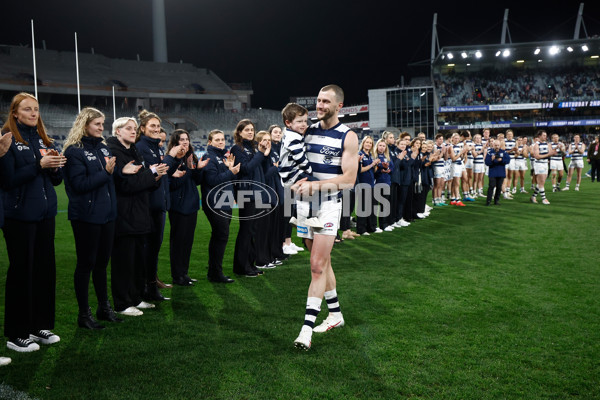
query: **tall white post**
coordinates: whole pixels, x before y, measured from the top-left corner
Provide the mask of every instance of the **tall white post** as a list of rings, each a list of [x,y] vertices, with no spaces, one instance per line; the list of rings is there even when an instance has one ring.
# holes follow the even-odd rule
[[[79,70],[78,55],[77,34],[75,31],[75,47],[76,67],[77,91],[78,107],[79,112],[81,112],[80,90]]]
[[[37,74],[36,61],[35,46],[34,27],[34,23],[32,18],[31,22],[32,40],[33,67],[34,85],[35,96],[37,100],[38,97],[37,82]]]
[[[155,62],[160,62],[164,63],[168,62],[167,55],[167,41],[166,28],[165,5],[164,0],[152,0],[153,45],[154,59]]]
[[[115,98],[115,89],[113,85],[112,88],[112,93],[113,111],[113,120],[116,120],[116,108],[115,103],[116,105]]]
[[[573,39],[579,39],[580,35],[580,31],[583,15],[583,13],[584,3],[580,3],[580,5],[575,28],[574,35]]]

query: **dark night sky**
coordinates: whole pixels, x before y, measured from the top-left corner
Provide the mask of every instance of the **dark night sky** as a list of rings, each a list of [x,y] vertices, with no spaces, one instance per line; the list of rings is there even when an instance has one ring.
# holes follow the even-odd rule
[[[252,82],[254,91],[253,106],[280,109],[291,96],[313,96],[323,84],[338,83],[346,91],[346,104],[356,104],[368,101],[367,89],[399,85],[402,74],[407,78],[426,75],[429,69],[406,67],[410,63],[427,59],[430,54],[432,15],[437,11],[440,46],[499,43],[504,9],[510,8],[509,27],[513,42],[572,38],[579,5],[578,1],[430,1],[318,1],[310,0],[295,2],[268,0],[166,0],[168,53],[169,61],[179,62],[180,58],[197,66],[210,68],[227,82]],[[43,38],[50,50],[73,50],[73,32],[77,31],[80,51],[89,51],[93,46],[97,54],[113,57],[133,59],[138,52],[143,60],[152,60],[152,17],[150,0],[63,1],[65,0],[13,2],[2,6],[3,19],[0,40],[1,44],[30,44],[30,19],[34,20],[38,48]],[[600,2],[587,0],[584,10],[584,21],[589,35],[600,34]]]

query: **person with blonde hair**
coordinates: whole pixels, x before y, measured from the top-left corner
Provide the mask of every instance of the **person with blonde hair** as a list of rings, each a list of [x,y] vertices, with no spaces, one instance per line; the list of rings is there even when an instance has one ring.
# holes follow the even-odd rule
[[[375,156],[380,160],[374,174],[375,180],[375,184],[387,185],[390,189],[387,193],[382,193],[382,197],[387,201],[387,210],[384,209],[384,203],[378,203],[378,215],[379,229],[386,231],[393,231],[395,222],[391,208],[391,173],[394,168],[394,162],[390,156],[389,149],[385,139],[379,139],[375,146]],[[387,216],[382,216],[383,214],[387,214]]]
[[[116,195],[112,176],[116,161],[104,141],[103,134],[105,117],[103,113],[94,108],[86,107],[77,116],[64,145],[63,154],[68,158],[64,169],[66,193],[69,199],[68,216],[73,230],[77,259],[74,275],[74,287],[79,310],[77,321],[79,327],[90,329],[103,329],[104,327],[93,318],[88,300],[89,281],[92,276],[98,304],[97,315],[98,319],[114,322],[123,321],[116,317],[108,299],[106,269],[109,262],[113,244],[115,221],[117,213]]]
[[[375,184],[375,178],[374,174],[376,166],[380,163],[380,159],[375,154],[374,142],[372,136],[366,135],[361,141],[358,154],[359,158],[358,177],[358,185],[356,189],[356,197],[357,195],[356,206],[363,212],[357,213],[357,232],[358,234],[367,236],[374,232],[380,233],[384,231],[376,227],[375,213],[373,211],[373,188]],[[365,216],[358,215],[363,213],[368,214]]]
[[[3,228],[9,262],[6,280],[4,334],[8,338],[7,347],[18,352],[29,352],[39,350],[38,343],[49,344],[60,342],[60,337],[52,332],[55,321],[55,298],[56,272],[54,239],[55,235],[55,217],[57,213],[57,197],[54,187],[62,182],[62,169],[67,159],[58,153],[47,133],[40,115],[39,104],[35,97],[27,93],[18,93],[12,100],[2,133],[12,133],[13,140],[6,154],[2,157],[0,170],[2,186],[5,223]]]
[[[161,163],[145,166],[143,158],[135,146],[137,122],[133,117],[122,117],[113,122],[113,136],[106,141],[111,152],[116,158],[115,170],[113,174],[117,201],[117,216],[114,242],[111,261],[111,287],[115,311],[127,316],[138,316],[144,314],[140,309],[155,308],[154,304],[143,301],[147,272],[147,246],[148,236],[153,229],[150,217],[150,202],[149,195],[150,191],[156,190],[160,184],[160,179],[166,175],[168,166]],[[134,165],[137,169],[134,174],[123,174],[124,169],[129,165]]]

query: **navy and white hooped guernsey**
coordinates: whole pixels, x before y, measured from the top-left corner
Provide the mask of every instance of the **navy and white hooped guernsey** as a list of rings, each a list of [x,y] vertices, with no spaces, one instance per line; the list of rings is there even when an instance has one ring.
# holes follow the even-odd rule
[[[556,151],[556,154],[553,155],[549,158],[553,161],[562,161],[562,157],[563,155],[562,151],[559,146],[561,144],[552,142],[551,145],[552,149]]]
[[[514,139],[508,139],[510,140],[505,140],[505,148],[508,152],[509,151],[515,148],[516,144],[516,140]],[[515,154],[513,153],[509,153],[511,159],[515,159]]]
[[[474,164],[484,164],[484,156],[482,152],[483,150],[483,144],[475,144],[474,147],[475,151],[479,153],[474,159]]]
[[[519,145],[517,148],[517,154],[515,158],[518,160],[524,160],[525,158],[523,154],[523,150],[524,146],[523,145]]]
[[[344,124],[340,123],[330,129],[321,129],[320,121],[308,127],[305,137],[305,153],[313,172],[313,176],[320,180],[325,180],[333,178],[342,174],[342,154],[346,135],[350,128]]]
[[[454,153],[455,157],[456,156],[461,152],[463,148],[462,143],[458,143],[460,144],[452,145],[452,149]],[[462,157],[459,157],[455,159],[455,160],[451,162],[456,165],[461,165],[463,164],[462,159]]]
[[[583,158],[584,146],[580,142],[577,146],[574,142],[570,143],[574,150],[571,154],[572,161],[573,160],[582,160]]]
[[[547,142],[537,142],[538,146],[538,153],[541,157],[542,156],[549,154],[549,147]],[[546,158],[542,158],[544,159],[535,159],[535,162],[540,164],[544,163],[548,164],[548,159]]]

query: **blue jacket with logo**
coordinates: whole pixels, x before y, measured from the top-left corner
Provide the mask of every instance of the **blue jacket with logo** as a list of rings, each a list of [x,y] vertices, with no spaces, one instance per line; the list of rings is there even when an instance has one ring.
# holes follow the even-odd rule
[[[113,176],[106,171],[106,163],[112,154],[108,148],[103,142],[103,138],[90,137],[84,136],[81,140],[82,148],[75,145],[69,146],[64,153],[67,160],[64,170],[65,180],[65,189],[69,199],[68,212],[68,219],[97,224],[103,224],[115,220],[117,215],[117,203]]]
[[[201,186],[202,202],[203,209],[210,206],[214,211],[216,203],[220,204],[219,210],[231,210],[234,198],[234,188],[233,183],[228,185],[223,185],[220,190],[210,191],[215,187],[227,182],[234,182],[235,176],[224,163],[227,151],[209,145],[206,152],[201,159],[210,158],[208,163],[204,168],[203,181]],[[220,198],[226,196],[222,199]]]
[[[380,161],[374,174],[376,183],[383,183],[391,186],[391,171],[394,169],[394,163],[392,159],[388,160],[384,154],[377,154]],[[382,172],[385,170],[382,166],[384,162],[388,162],[389,164],[388,168],[390,172]]]
[[[57,199],[54,187],[62,183],[62,170],[41,169],[39,162],[42,157],[52,146],[47,147],[43,142],[38,133],[36,127],[30,127],[18,123],[17,126],[22,137],[28,144],[18,143],[13,137],[11,146],[5,156],[0,159],[1,166],[0,170],[3,193],[4,217],[29,222],[37,222],[57,215]]]
[[[237,144],[231,148],[231,152],[235,157],[235,165],[241,164],[239,173],[236,178],[237,181],[235,187],[236,190],[247,190],[253,192],[245,197],[254,201],[254,193],[258,187],[257,183],[265,185],[265,179],[263,167],[263,162],[265,158],[264,154],[254,148],[252,140],[244,140],[241,146]],[[263,204],[269,204],[270,202],[268,197],[264,190],[261,190]]]
[[[362,160],[359,162],[358,177],[358,182],[370,185],[370,186],[374,186],[375,181],[374,174],[374,167],[367,170],[361,173],[361,167],[367,167],[373,163],[373,159],[369,153],[365,153],[363,150],[359,151],[359,156],[363,156]]]
[[[170,193],[170,207],[169,211],[173,211],[185,215],[189,215],[198,211],[200,207],[200,199],[197,186],[201,184],[203,177],[204,169],[188,168],[185,156],[175,168],[186,172],[182,177],[176,178],[172,176],[168,177]]]
[[[171,176],[175,171],[178,165],[177,160],[168,154],[164,156],[164,159],[161,159],[161,152],[159,147],[160,139],[155,139],[142,135],[139,140],[135,145],[138,151],[142,157],[146,168],[150,168],[151,165],[163,163],[169,166],[168,176]],[[166,176],[159,180],[160,184],[156,190],[150,192],[150,212],[165,211],[170,208],[169,181]]]
[[[505,178],[506,174],[505,165],[510,164],[510,156],[505,150],[499,149],[497,155],[502,158],[498,159],[495,157],[497,152],[493,149],[489,149],[487,154],[485,158],[485,164],[489,166],[489,170],[488,177],[501,177]]]

